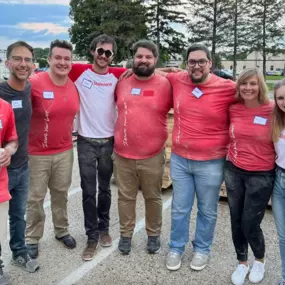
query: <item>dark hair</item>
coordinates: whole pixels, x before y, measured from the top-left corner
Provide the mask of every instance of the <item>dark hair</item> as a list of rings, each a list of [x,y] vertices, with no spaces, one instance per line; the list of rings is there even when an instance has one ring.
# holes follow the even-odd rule
[[[72,54],[73,48],[73,47],[71,43],[65,40],[61,40],[57,39],[53,41],[52,41],[50,45],[49,52],[49,57],[51,56],[53,48],[58,47],[58,48],[62,48],[70,50]]]
[[[32,54],[33,58],[34,56],[34,50],[29,44],[24,41],[18,41],[8,46],[6,53],[6,56],[8,60],[10,56],[13,49],[19,47],[24,47],[28,49]]]
[[[137,52],[138,48],[145,48],[151,51],[156,59],[158,56],[158,49],[156,44],[152,41],[143,39],[144,40],[139,40],[139,41],[133,44],[132,48],[134,55]]]
[[[99,43],[102,44],[106,44],[104,43],[111,44],[112,44],[113,48],[113,51],[115,55],[117,52],[117,45],[114,38],[105,34],[102,34],[93,39],[90,45],[90,51],[95,51],[96,48]]]
[[[205,52],[208,59],[209,60],[211,60],[211,54],[209,50],[204,44],[196,43],[192,45],[187,49],[187,55],[186,60],[188,60],[189,55],[191,52],[198,51],[203,51]]]

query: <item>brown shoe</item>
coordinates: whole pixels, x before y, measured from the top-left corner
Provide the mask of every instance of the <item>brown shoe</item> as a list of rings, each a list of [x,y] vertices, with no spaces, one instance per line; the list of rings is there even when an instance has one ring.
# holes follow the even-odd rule
[[[98,244],[98,241],[87,241],[87,245],[83,252],[82,257],[82,258],[84,261],[88,261],[92,260],[95,256],[95,252]]]
[[[99,235],[99,242],[102,247],[108,247],[112,246],[112,238],[109,234],[108,232],[101,232]]]

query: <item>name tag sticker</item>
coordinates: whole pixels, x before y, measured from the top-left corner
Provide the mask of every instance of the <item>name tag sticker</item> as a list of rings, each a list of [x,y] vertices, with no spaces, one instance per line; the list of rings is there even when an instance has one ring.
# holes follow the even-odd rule
[[[84,78],[82,82],[82,86],[87,87],[85,88],[91,89],[93,83],[91,82],[93,81]]]
[[[12,108],[15,109],[19,109],[23,108],[22,104],[22,100],[12,100],[11,104],[12,102]]]
[[[144,90],[143,92],[143,96],[154,96],[154,91],[152,90]]]
[[[196,98],[200,98],[204,93],[197,87],[192,91],[192,93]]]
[[[54,92],[48,91],[43,91],[43,98],[46,99],[54,99]]]
[[[262,125],[266,125],[267,121],[267,119],[262,117],[256,116],[255,117],[253,123],[256,124]]]
[[[0,129],[2,129],[3,128],[2,121],[1,119],[0,121]]]
[[[141,91],[141,89],[139,88],[132,88],[131,93],[131,95],[136,95],[136,96],[140,95]]]

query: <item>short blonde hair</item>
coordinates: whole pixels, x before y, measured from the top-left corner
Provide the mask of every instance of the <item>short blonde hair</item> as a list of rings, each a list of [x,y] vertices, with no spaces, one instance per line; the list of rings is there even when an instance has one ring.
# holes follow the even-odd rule
[[[236,89],[237,92],[236,97],[238,100],[239,101],[243,102],[244,101],[240,94],[239,90],[242,83],[250,77],[255,76],[258,78],[259,90],[258,98],[258,102],[261,104],[267,104],[271,101],[270,100],[268,96],[268,89],[264,79],[264,77],[260,70],[257,68],[249,68],[242,71],[237,80]]]

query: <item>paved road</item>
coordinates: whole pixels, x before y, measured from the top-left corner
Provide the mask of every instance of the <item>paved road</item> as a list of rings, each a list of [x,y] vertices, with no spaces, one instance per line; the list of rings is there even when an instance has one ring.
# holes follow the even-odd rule
[[[81,193],[77,162],[75,158],[74,174],[72,186],[69,192],[69,209],[70,231],[77,241],[77,248],[73,250],[66,250],[54,237],[51,218],[49,199],[45,203],[47,217],[45,231],[45,235],[40,244],[40,252],[39,261],[42,269],[33,274],[27,273],[9,264],[10,254],[8,247],[8,242],[4,242],[4,253],[5,271],[9,276],[10,285],[48,285],[52,284],[63,285],[69,285],[74,284],[79,285],[129,285],[133,284],[140,285],[169,285],[175,284],[208,285],[230,285],[230,276],[236,264],[234,250],[231,242],[229,212],[226,201],[220,201],[218,219],[215,238],[209,266],[201,272],[193,272],[189,266],[192,253],[191,243],[188,245],[183,259],[182,268],[176,272],[170,272],[166,269],[164,264],[168,249],[167,243],[169,238],[170,220],[171,190],[165,191],[163,195],[164,206],[162,234],[161,238],[163,246],[161,253],[153,256],[147,254],[145,250],[146,242],[146,235],[144,229],[144,207],[142,195],[138,196],[136,233],[133,239],[133,248],[130,256],[122,256],[116,251],[119,235],[119,230],[117,208],[117,187],[112,184],[112,199],[111,224],[110,231],[114,239],[114,245],[109,248],[98,248],[97,258],[90,262],[83,262],[80,256],[85,245],[86,241],[83,224],[83,216],[81,202]],[[273,284],[280,275],[280,264],[277,239],[272,213],[268,209],[262,226],[265,233],[267,249],[267,271],[265,279],[261,284],[266,285]],[[191,238],[193,238],[195,215],[192,216],[191,223]],[[192,209],[196,212],[196,206]],[[247,280],[246,285],[251,284]],[[251,260],[253,254],[250,252]]]

